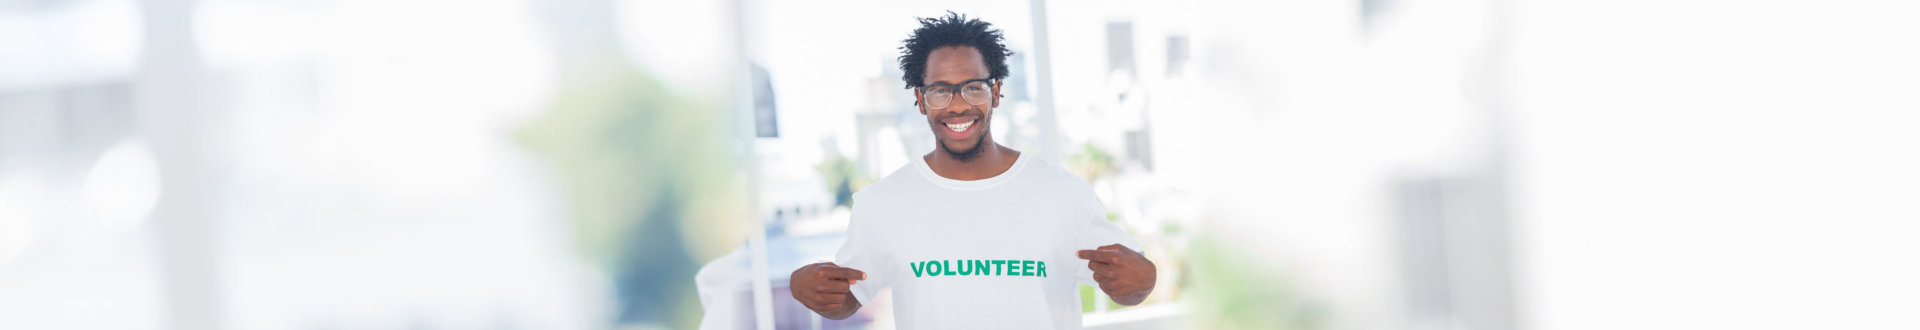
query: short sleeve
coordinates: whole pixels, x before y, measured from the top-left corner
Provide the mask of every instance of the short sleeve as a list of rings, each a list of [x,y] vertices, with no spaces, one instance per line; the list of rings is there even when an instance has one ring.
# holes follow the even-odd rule
[[[880,253],[882,251],[871,246],[873,240],[869,221],[863,221],[860,211],[852,213],[843,243],[835,255],[834,263],[839,266],[860,270],[866,274],[866,280],[860,281],[849,287],[851,292],[861,303],[872,303],[877,292],[891,284],[887,272],[883,271]]]
[[[1097,199],[1089,196],[1088,202],[1087,228],[1083,234],[1078,249],[1095,249],[1101,246],[1113,244],[1119,244],[1136,252],[1144,253],[1142,246],[1135,238],[1128,234],[1116,223],[1106,218],[1104,209],[1100,205]],[[1093,271],[1087,267],[1085,259],[1078,263],[1077,282],[1083,284],[1097,284],[1093,279]]]

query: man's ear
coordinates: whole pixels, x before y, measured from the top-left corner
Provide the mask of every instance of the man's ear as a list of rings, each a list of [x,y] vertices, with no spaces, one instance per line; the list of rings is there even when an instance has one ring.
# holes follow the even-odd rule
[[[914,96],[914,104],[921,115],[927,115],[926,107],[922,106],[923,94],[919,88],[912,88]]]
[[[1003,80],[996,80],[993,85],[993,96],[992,107],[996,108],[999,106],[1002,95],[1000,92]]]

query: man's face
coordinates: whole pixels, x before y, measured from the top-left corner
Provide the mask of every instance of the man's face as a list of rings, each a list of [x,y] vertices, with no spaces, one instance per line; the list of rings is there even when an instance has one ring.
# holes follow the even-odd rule
[[[991,84],[991,100],[978,105],[972,104],[960,95],[948,95],[953,99],[942,109],[932,109],[928,103],[927,88],[920,88],[915,91],[921,113],[927,116],[930,127],[936,136],[936,140],[943,150],[958,159],[967,159],[977,153],[989,139],[991,110],[998,105],[1000,84],[996,81]],[[959,85],[973,80],[989,78],[990,74],[980,53],[974,47],[953,46],[938,48],[929,54],[922,86],[941,84]]]

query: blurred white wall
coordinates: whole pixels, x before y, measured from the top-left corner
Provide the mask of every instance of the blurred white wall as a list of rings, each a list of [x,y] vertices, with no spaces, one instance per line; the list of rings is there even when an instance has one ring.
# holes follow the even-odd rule
[[[1524,329],[1912,328],[1902,311],[1914,309],[1920,233],[1916,165],[1920,160],[1920,100],[1910,96],[1920,82],[1920,27],[1914,20],[1920,5],[1897,1],[1638,1],[1624,2],[1498,1],[1471,3],[1391,0],[1389,9],[1365,23],[1357,4],[1300,2],[1200,6],[1194,26],[1196,66],[1201,72],[1183,110],[1154,118],[1161,136],[1163,172],[1207,191],[1214,228],[1332,306],[1328,326],[1336,329],[1431,328],[1414,317],[1413,289],[1393,274],[1407,271],[1393,221],[1393,179],[1407,175],[1492,172],[1505,198],[1494,202],[1511,218],[1512,322]],[[1454,296],[1499,295],[1458,285]],[[1485,324],[1441,322],[1443,328],[1485,329]]]
[[[1920,20],[1920,3],[1909,1],[1520,1],[1512,4],[1509,98],[1514,102],[1517,209],[1523,219],[1521,235],[1529,329],[1803,329],[1807,328],[1906,329],[1920,327],[1910,311],[1920,308],[1920,239],[1920,128]]]

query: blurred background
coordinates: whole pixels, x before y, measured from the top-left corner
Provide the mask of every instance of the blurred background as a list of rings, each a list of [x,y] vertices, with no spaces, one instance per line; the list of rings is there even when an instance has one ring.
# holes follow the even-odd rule
[[[993,132],[997,141],[1068,168],[1092,184],[1112,219],[1143,242],[1162,274],[1146,304],[1124,308],[1082,286],[1086,326],[1097,329],[1920,329],[1920,137],[1920,2],[1901,0],[1776,1],[1720,0],[1617,1],[1495,0],[1169,1],[590,0],[0,0],[0,329],[892,329],[891,302],[881,298],[847,321],[822,320],[791,300],[785,285],[792,268],[830,258],[844,237],[850,195],[934,147],[899,78],[897,47],[921,18],[960,11],[1005,30],[1012,72]]]

